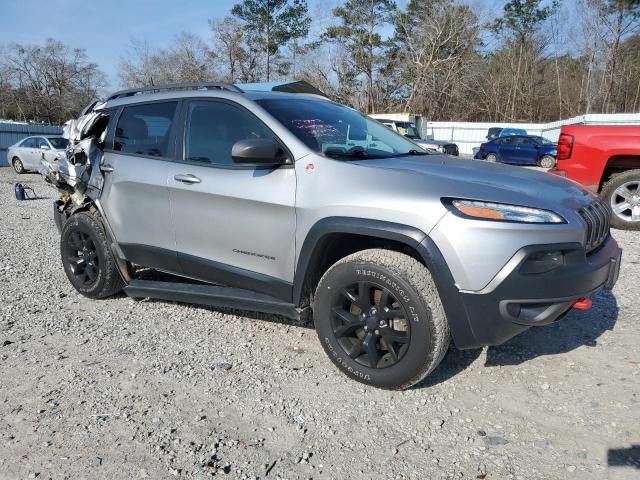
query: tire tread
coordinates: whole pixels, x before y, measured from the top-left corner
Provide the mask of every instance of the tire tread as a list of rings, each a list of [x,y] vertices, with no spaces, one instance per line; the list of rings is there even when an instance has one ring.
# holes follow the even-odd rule
[[[392,390],[404,390],[420,382],[435,369],[447,353],[450,342],[449,325],[436,286],[428,269],[416,259],[406,254],[392,250],[382,249],[368,249],[354,253],[343,258],[330,267],[325,273],[318,284],[318,289],[322,288],[331,271],[342,264],[351,263],[370,263],[388,269],[409,283],[419,293],[419,298],[430,311],[432,320],[432,334],[434,341],[433,355],[429,356],[413,378],[403,384],[392,387],[379,387]]]

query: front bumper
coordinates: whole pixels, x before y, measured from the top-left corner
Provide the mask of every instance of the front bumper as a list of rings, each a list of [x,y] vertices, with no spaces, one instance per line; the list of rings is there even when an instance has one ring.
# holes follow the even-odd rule
[[[503,271],[498,274],[490,289],[479,292],[460,292],[459,295],[466,314],[470,331],[454,340],[458,348],[471,348],[500,344],[531,326],[544,325],[554,322],[566,314],[577,300],[602,287],[612,289],[619,275],[621,251],[614,239],[610,236],[595,252],[585,255],[583,247],[578,243],[530,246],[522,249],[513,258],[521,258],[519,263],[508,265],[509,271]],[[522,273],[520,268],[532,253],[562,251],[564,260],[563,264],[550,271],[538,274]]]

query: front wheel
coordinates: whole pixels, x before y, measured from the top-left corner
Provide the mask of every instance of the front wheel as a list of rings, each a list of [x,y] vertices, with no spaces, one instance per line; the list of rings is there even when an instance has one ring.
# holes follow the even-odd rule
[[[612,210],[611,224],[616,228],[630,230],[640,230],[640,169],[636,169],[613,175],[603,187],[601,192],[601,196]]]
[[[554,157],[550,155],[545,155],[541,157],[539,161],[539,165],[541,168],[550,169],[554,166],[556,162]]]
[[[434,282],[426,267],[410,256],[390,250],[372,249],[352,254],[337,262],[324,274],[317,288],[314,303],[314,323],[323,347],[335,365],[348,376],[360,382],[386,389],[405,389],[419,382],[435,369],[445,355],[450,342],[448,323]]]
[[[497,162],[497,157],[495,154],[491,153],[489,153],[485,158],[486,161],[494,163]]]
[[[110,247],[104,227],[100,219],[95,215],[89,212],[81,212],[71,216],[64,224],[62,229],[60,250],[65,273],[73,286],[78,292],[90,298],[104,298],[112,295],[120,291],[124,285],[117,268],[115,259]]]
[[[25,170],[22,162],[19,157],[14,157],[12,161],[12,165],[14,169],[17,174],[21,174],[25,173]]]

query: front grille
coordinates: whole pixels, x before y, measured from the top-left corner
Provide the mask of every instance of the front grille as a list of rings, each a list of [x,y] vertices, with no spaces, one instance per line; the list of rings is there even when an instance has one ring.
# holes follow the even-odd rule
[[[598,248],[605,240],[609,234],[610,226],[610,210],[601,202],[597,200],[587,206],[582,208],[578,212],[586,225],[585,240],[585,250],[588,253]]]

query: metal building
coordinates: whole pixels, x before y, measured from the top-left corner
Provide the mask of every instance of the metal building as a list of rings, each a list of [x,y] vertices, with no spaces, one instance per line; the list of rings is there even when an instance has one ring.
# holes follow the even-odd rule
[[[9,165],[6,155],[8,148],[22,139],[29,136],[36,135],[49,135],[62,134],[62,126],[58,126],[18,123],[0,121],[0,167]]]

